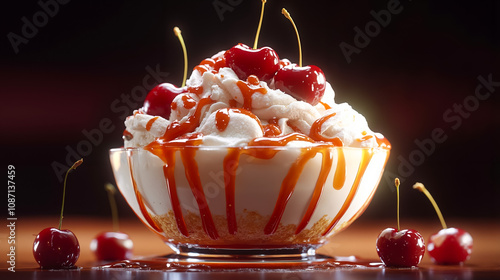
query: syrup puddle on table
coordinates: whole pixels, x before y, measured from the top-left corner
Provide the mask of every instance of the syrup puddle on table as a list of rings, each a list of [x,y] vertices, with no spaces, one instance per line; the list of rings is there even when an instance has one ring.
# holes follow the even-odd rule
[[[332,257],[324,255],[317,255],[312,257],[302,258],[284,258],[262,259],[238,258],[229,259],[227,258],[208,258],[200,259],[172,254],[160,257],[153,257],[140,259],[119,261],[97,267],[99,269],[124,269],[158,271],[176,271],[180,272],[211,271],[240,271],[261,270],[300,271],[322,270],[337,269],[361,269],[380,268],[384,265],[380,262],[359,258],[354,256],[342,257]]]

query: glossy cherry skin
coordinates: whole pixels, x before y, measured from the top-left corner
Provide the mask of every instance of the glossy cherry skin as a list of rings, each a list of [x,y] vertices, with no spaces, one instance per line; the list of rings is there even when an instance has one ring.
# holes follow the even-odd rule
[[[432,261],[437,264],[450,265],[460,264],[464,262],[469,258],[472,251],[473,243],[473,239],[469,233],[459,228],[446,228],[431,236],[427,248]]]
[[[91,250],[96,256],[99,261],[104,261],[123,260],[132,258],[133,243],[127,234],[120,232],[103,232],[95,237],[91,242],[90,247]]]
[[[316,66],[312,65],[310,66],[300,67],[294,64],[291,64],[280,69],[276,74],[274,78],[275,86],[276,88],[281,90],[299,100],[307,102],[314,106],[319,103],[324,94],[326,87],[326,79],[322,70]]]
[[[65,269],[74,268],[80,254],[80,248],[79,243],[74,233],[69,230],[60,230],[52,227],[42,230],[36,237],[33,246],[33,254],[35,259],[42,269]]]
[[[268,82],[272,79],[275,74],[280,68],[280,60],[276,52],[271,47],[264,47],[256,49],[253,49],[243,44],[239,44],[226,51],[224,54],[226,65],[232,69],[241,80],[246,80],[248,76],[253,75],[257,76],[260,80]]]
[[[398,231],[394,228],[387,228],[381,232],[377,240],[376,245],[377,253],[386,266],[393,267],[409,267],[418,266],[418,265],[422,259],[425,252],[425,246],[423,238],[419,232],[411,229],[405,229]]]
[[[160,116],[168,120],[171,112],[171,104],[173,100],[178,94],[182,93],[187,92],[187,88],[183,87],[179,88],[169,83],[162,83],[157,86],[150,91],[146,97],[144,102],[143,109],[144,113],[155,116]]]

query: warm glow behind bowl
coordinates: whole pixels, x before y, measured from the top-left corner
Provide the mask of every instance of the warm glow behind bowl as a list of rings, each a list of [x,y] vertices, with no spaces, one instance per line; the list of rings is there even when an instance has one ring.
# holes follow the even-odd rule
[[[331,236],[350,225],[368,206],[381,178],[389,153],[387,148],[348,148],[324,146],[315,148],[287,147],[249,147],[239,149],[230,156],[230,147],[190,147],[190,155],[183,147],[169,147],[151,152],[143,149],[112,149],[109,155],[118,187],[132,209],[144,223],[174,249],[181,247],[196,248],[211,248],[236,250],[247,249],[317,248]],[[277,153],[268,159],[258,154],[259,149]]]

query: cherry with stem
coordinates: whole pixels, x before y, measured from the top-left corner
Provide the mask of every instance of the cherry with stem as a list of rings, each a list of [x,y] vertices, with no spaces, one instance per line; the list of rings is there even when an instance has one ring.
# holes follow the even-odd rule
[[[400,180],[396,177],[395,182],[397,197],[397,229],[393,228],[387,228],[382,231],[376,241],[376,249],[380,258],[387,267],[413,267],[418,265],[422,259],[425,252],[425,247],[424,240],[418,231],[411,229],[400,229],[399,212],[399,192]]]
[[[183,37],[181,31],[178,27],[174,27],[174,33],[178,39],[181,45],[183,51],[184,63],[184,68],[182,86],[179,88],[172,84],[168,83],[163,83],[158,85],[149,92],[144,102],[143,108],[143,112],[149,115],[160,116],[166,119],[170,118],[171,110],[171,104],[175,97],[180,94],[189,92],[185,86],[187,78],[188,61],[187,56],[187,52]]]
[[[33,256],[42,269],[68,269],[75,268],[75,265],[80,255],[80,246],[77,238],[73,232],[66,229],[62,229],[62,223],[64,210],[67,178],[69,173],[83,163],[83,159],[80,159],[73,164],[67,171],[64,179],[62,203],[58,228],[51,227],[43,229],[36,237],[33,244]]]
[[[133,243],[127,234],[119,231],[118,212],[115,197],[116,189],[112,184],[108,183],[105,186],[112,214],[113,228],[113,232],[103,232],[99,234],[91,241],[90,248],[92,252],[96,255],[97,260],[102,261],[109,261],[129,259],[132,257]]]
[[[226,61],[227,66],[230,67],[241,80],[246,80],[251,75],[255,75],[258,79],[269,83],[280,68],[280,61],[278,55],[272,48],[268,47],[257,48],[261,28],[262,24],[266,0],[262,0],[262,6],[260,18],[254,42],[253,48],[251,48],[246,45],[240,43],[230,49],[223,54]]]
[[[301,42],[298,30],[289,12],[283,8],[282,13],[292,24],[296,33],[299,51],[299,65],[291,64],[283,67],[278,70],[274,78],[274,83],[275,87],[299,100],[307,102],[313,106],[319,103],[323,96],[326,89],[326,79],[322,70],[318,67],[313,65],[302,67],[302,51]]]
[[[262,24],[264,12],[265,4],[268,1],[266,0],[262,0],[261,13],[259,22],[255,38],[253,48],[254,50],[257,49],[258,41]]]
[[[413,188],[418,190],[425,194],[433,206],[437,214],[443,228],[438,232],[432,235],[429,240],[427,249],[432,261],[437,264],[444,265],[453,265],[462,264],[469,259],[472,252],[473,242],[472,236],[467,232],[459,228],[447,227],[446,223],[440,210],[436,202],[430,193],[422,183],[418,182],[414,184]]]

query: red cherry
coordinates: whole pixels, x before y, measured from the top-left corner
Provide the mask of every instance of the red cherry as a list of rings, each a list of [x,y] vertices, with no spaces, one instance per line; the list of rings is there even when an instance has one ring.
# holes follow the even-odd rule
[[[460,264],[464,262],[469,258],[472,251],[473,244],[473,240],[470,234],[462,229],[450,227],[451,228],[442,229],[437,233],[431,236],[429,242],[427,249],[431,258],[434,263],[447,265],[448,264],[454,265],[455,264]]]
[[[99,261],[104,261],[123,260],[132,258],[133,243],[127,234],[119,232],[103,232],[95,237],[91,242],[90,247],[91,250],[96,256]]]
[[[462,229],[454,228],[448,228],[439,207],[430,193],[422,183],[418,182],[414,184],[413,188],[418,190],[425,194],[433,206],[440,220],[443,229],[442,229],[437,233],[431,236],[429,241],[428,248],[429,254],[433,262],[437,264],[460,264],[466,261],[472,252],[473,240],[470,234]]]
[[[146,114],[156,116],[160,116],[168,120],[171,112],[171,105],[172,101],[178,94],[182,93],[187,92],[187,88],[183,87],[179,88],[169,83],[162,83],[157,86],[150,91],[147,96],[144,102],[143,109]]]
[[[34,240],[33,249],[33,254],[35,259],[42,269],[61,269],[74,268],[80,254],[80,248],[78,240],[72,231],[68,230],[61,230],[52,227],[50,228],[46,228],[39,233]]]
[[[421,236],[419,232],[411,229],[405,229],[398,231],[394,228],[387,228],[381,232],[377,240],[376,246],[378,255],[384,263],[385,265],[393,267],[408,267],[417,266],[422,259],[425,252],[425,246],[423,237]]]
[[[248,76],[253,75],[257,76],[260,80],[269,82],[275,74],[280,68],[280,61],[276,52],[271,47],[264,47],[256,49],[252,49],[245,45],[240,43],[225,52],[224,56],[226,61],[226,65],[234,71],[241,80],[246,80]]]
[[[275,85],[276,88],[281,90],[299,100],[307,102],[314,106],[319,103],[324,94],[326,87],[326,79],[324,74],[320,68],[314,65],[302,67],[292,64],[279,69],[274,79]]]

